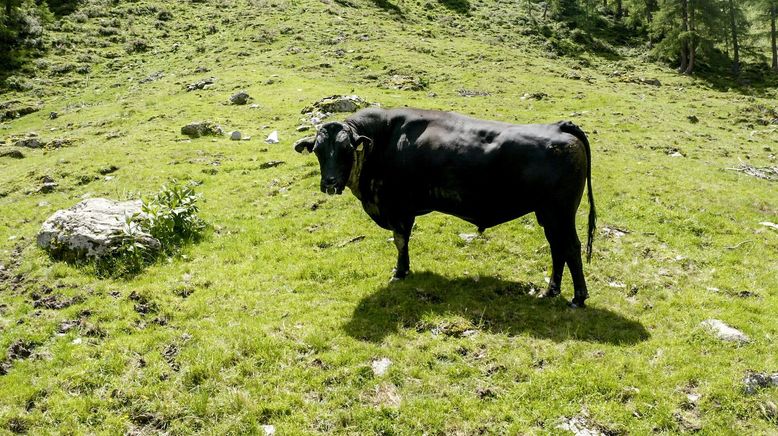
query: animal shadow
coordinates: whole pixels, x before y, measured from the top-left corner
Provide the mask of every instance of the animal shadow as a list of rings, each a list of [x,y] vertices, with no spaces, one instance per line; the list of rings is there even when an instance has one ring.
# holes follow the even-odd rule
[[[573,340],[624,345],[632,345],[647,340],[650,336],[642,324],[606,309],[591,307],[580,309],[570,309],[562,298],[544,300],[528,294],[536,287],[529,283],[514,282],[492,277],[468,278],[450,278],[429,272],[414,273],[402,282],[391,283],[362,299],[355,309],[351,319],[344,326],[345,332],[356,339],[373,342],[380,342],[387,336],[403,328],[427,329],[421,321],[424,316],[430,314],[451,314],[463,317],[480,330],[514,336],[525,334],[542,339],[548,339],[558,342]]]

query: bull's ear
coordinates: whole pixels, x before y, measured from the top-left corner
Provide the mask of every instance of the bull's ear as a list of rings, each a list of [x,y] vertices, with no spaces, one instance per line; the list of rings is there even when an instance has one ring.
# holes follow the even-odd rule
[[[352,145],[356,151],[363,151],[365,147],[369,148],[372,144],[372,140],[367,137],[359,135],[352,135]]]
[[[299,140],[295,142],[293,146],[295,151],[299,153],[308,152],[312,152],[315,142],[316,137],[310,136],[311,137],[306,137]]]

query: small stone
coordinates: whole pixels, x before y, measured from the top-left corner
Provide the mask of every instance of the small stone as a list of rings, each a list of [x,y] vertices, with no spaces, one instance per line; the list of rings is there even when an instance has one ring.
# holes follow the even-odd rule
[[[230,101],[232,104],[239,105],[245,105],[251,98],[248,93],[244,91],[240,91],[230,97]]]
[[[266,436],[274,436],[276,432],[276,429],[274,425],[261,425],[261,427],[264,432]]]
[[[22,159],[25,157],[23,153],[21,151],[17,150],[0,150],[0,157],[6,157],[16,159]]]
[[[392,361],[387,358],[382,358],[380,359],[376,359],[371,362],[371,367],[374,375],[378,376],[382,376],[387,372],[389,367],[392,365]]]
[[[50,119],[52,119],[53,120],[58,118],[58,113],[53,111],[49,114]]]
[[[464,233],[458,234],[461,239],[467,243],[469,243],[476,239],[478,236],[478,234]]]
[[[750,395],[755,393],[759,389],[770,387],[778,387],[778,373],[769,374],[763,373],[748,372],[743,380],[743,385],[745,393]]]
[[[688,121],[693,124],[699,123],[699,119],[698,117],[694,115],[689,115],[691,116],[687,116]]]
[[[203,136],[209,135],[218,136],[224,134],[221,126],[215,124],[209,121],[203,121],[201,122],[197,122],[191,123],[181,128],[181,133],[190,137],[191,138],[197,138]]]
[[[216,79],[215,77],[209,77],[187,85],[185,89],[189,92],[196,90],[206,89],[210,87],[215,83]]]
[[[261,169],[267,169],[275,167],[281,165],[285,163],[284,161],[280,161],[274,160],[275,161],[271,161],[265,162],[259,165],[260,170]]]
[[[296,128],[297,133],[298,132],[303,132],[307,131],[311,129],[311,126],[307,125],[301,125]]]
[[[270,133],[266,139],[265,143],[266,142],[270,144],[274,144],[279,142],[278,136],[278,132],[276,131],[274,131]]]
[[[354,112],[362,108],[369,106],[369,103],[361,97],[354,95],[332,95],[334,96],[327,97],[316,102],[312,105],[305,108],[300,112],[304,114],[316,111],[327,112]]]
[[[44,144],[38,138],[34,137],[29,138],[21,139],[14,144],[18,147],[37,148],[42,148]]]
[[[702,322],[700,325],[715,335],[718,339],[729,342],[735,342],[740,344],[744,344],[750,342],[750,338],[742,332],[729,326],[720,320],[714,319],[710,319]]]
[[[78,337],[78,338],[73,339],[72,344],[73,344],[77,345],[82,343],[82,338]]]
[[[230,136],[230,139],[233,140],[241,140],[242,136],[240,132],[238,131],[233,131]]]

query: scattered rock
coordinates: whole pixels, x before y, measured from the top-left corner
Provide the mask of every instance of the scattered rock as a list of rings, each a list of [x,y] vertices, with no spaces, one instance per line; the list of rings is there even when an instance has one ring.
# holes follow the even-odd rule
[[[478,234],[468,233],[462,233],[458,235],[461,239],[467,243],[469,243],[476,239],[479,235]]]
[[[661,87],[661,82],[657,79],[629,76],[620,76],[620,81],[626,83],[632,83],[645,85],[652,86]]]
[[[193,122],[181,128],[181,133],[190,137],[191,138],[196,138],[209,135],[214,136],[219,136],[223,135],[223,131],[220,125],[215,124],[209,121],[203,121],[201,122]]]
[[[232,133],[231,131],[230,138],[232,140],[241,140],[242,137],[241,132],[237,131],[233,131]]]
[[[17,141],[15,144],[18,147],[24,147],[36,149],[41,148],[46,144],[39,139],[35,137],[25,138]]]
[[[12,149],[13,150],[0,150],[0,157],[6,157],[16,159],[22,159],[25,157],[23,153],[21,151]]]
[[[567,73],[566,73],[564,77],[573,80],[580,80],[581,78],[580,74],[576,71],[573,70]]]
[[[110,166],[102,168],[98,170],[99,174],[104,175],[110,174],[118,170],[119,169],[118,167],[114,165],[110,165]]]
[[[743,380],[743,386],[745,393],[750,395],[755,393],[760,389],[770,387],[778,387],[778,372],[771,374],[755,372],[748,372]]]
[[[109,255],[120,237],[126,224],[126,218],[141,213],[142,201],[138,200],[119,202],[101,198],[94,198],[85,200],[68,209],[59,210],[44,222],[37,237],[37,244],[56,258],[67,260],[101,257]],[[137,229],[137,238],[136,242],[149,251],[157,251],[160,247],[160,241]]]
[[[527,93],[523,94],[520,98],[520,100],[537,100],[539,101],[544,99],[548,97],[548,94],[541,92],[537,92],[535,93]]]
[[[700,120],[699,119],[696,115],[690,115],[686,117],[690,123],[695,124],[699,123]]]
[[[555,427],[558,429],[571,432],[577,436],[604,436],[605,434],[600,429],[598,425],[590,421],[587,415],[584,414],[569,418],[562,418],[561,422]]]
[[[41,185],[36,192],[43,193],[49,193],[54,191],[58,187],[58,183],[55,182],[50,176],[46,175],[41,178]]]
[[[50,148],[59,148],[72,145],[75,142],[71,139],[54,139],[46,145]]]
[[[209,77],[187,85],[186,88],[187,92],[191,92],[191,91],[207,89],[211,87],[216,81],[216,77]]]
[[[276,429],[274,425],[261,425],[261,427],[263,431],[266,436],[274,436],[276,433]]]
[[[50,111],[49,117],[52,121],[53,120],[58,118],[58,113],[53,111],[51,113]]]
[[[296,128],[297,133],[298,132],[303,132],[307,131],[311,129],[311,126],[307,125],[301,125]]]
[[[231,96],[230,99],[231,104],[238,105],[244,105],[248,103],[248,102],[251,98],[248,93],[244,91],[241,91]]]
[[[729,326],[720,320],[714,319],[709,319],[704,321],[700,324],[701,326],[715,335],[718,339],[729,342],[735,342],[740,344],[744,344],[750,342],[750,338],[742,332]]]
[[[270,133],[266,139],[265,142],[271,144],[275,144],[279,142],[278,136],[278,132],[276,131],[274,131]]]
[[[396,74],[393,74],[388,76],[379,83],[379,86],[384,88],[393,89],[413,91],[419,91],[427,89],[427,82],[419,77]]]
[[[210,69],[206,67],[202,66],[197,66],[199,67],[195,68],[194,73],[199,74],[210,72]]]
[[[284,161],[272,160],[274,161],[263,162],[265,163],[260,164],[259,169],[267,169],[271,168],[276,167],[285,163]]]
[[[462,97],[487,96],[491,95],[488,91],[472,90],[464,89],[460,89],[456,92]]]
[[[371,362],[371,366],[374,376],[381,376],[385,374],[388,370],[388,368],[394,363],[390,359],[386,358],[379,359],[375,359]]]
[[[307,114],[316,111],[335,113],[338,112],[354,112],[362,108],[368,107],[371,104],[357,95],[334,95],[322,99],[303,109],[300,113]]]
[[[631,233],[627,230],[621,229],[614,227],[605,226],[602,231],[603,235],[607,237],[612,237],[618,239],[624,236],[629,233]]]
[[[142,83],[147,83],[151,82],[156,81],[164,77],[164,72],[162,71],[157,71],[140,80],[139,83],[144,84]]]
[[[13,100],[0,104],[0,122],[7,120],[17,119],[29,114],[39,111],[41,107],[21,105],[21,101],[17,100]]]

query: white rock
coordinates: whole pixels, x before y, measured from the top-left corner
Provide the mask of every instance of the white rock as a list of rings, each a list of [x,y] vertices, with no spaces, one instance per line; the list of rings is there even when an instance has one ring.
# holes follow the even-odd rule
[[[79,337],[72,340],[72,344],[73,344],[77,345],[82,343],[82,338]]]
[[[465,233],[461,233],[460,235],[459,233],[459,237],[467,243],[469,243],[471,242],[478,237],[478,234]]]
[[[267,136],[266,142],[270,144],[274,144],[279,142],[278,136],[278,132],[276,131],[272,131],[268,137]]]
[[[565,418],[555,427],[558,429],[567,431],[579,436],[601,436],[604,434],[597,429],[584,417],[580,416],[569,418]]]
[[[264,431],[265,435],[270,436],[271,436],[275,435],[276,431],[275,426],[273,425],[261,425],[262,430]]]
[[[375,376],[381,376],[385,374],[392,363],[391,359],[385,358],[376,359],[371,362],[371,367]]]
[[[750,338],[742,332],[732,327],[717,319],[709,319],[702,322],[701,326],[707,329],[711,332],[718,338],[724,341],[741,343],[746,343],[750,342]]]
[[[117,234],[121,234],[125,226],[127,217],[141,213],[142,202],[138,200],[119,202],[101,198],[86,199],[70,208],[57,211],[44,222],[37,237],[37,244],[42,248],[48,251],[55,257],[71,260],[94,257],[100,257],[108,254],[113,246],[117,241]],[[159,250],[160,242],[148,234],[137,229],[138,241],[150,250]]]
[[[778,224],[777,224],[770,222],[760,222],[761,225],[766,226],[773,229],[778,230]]]

